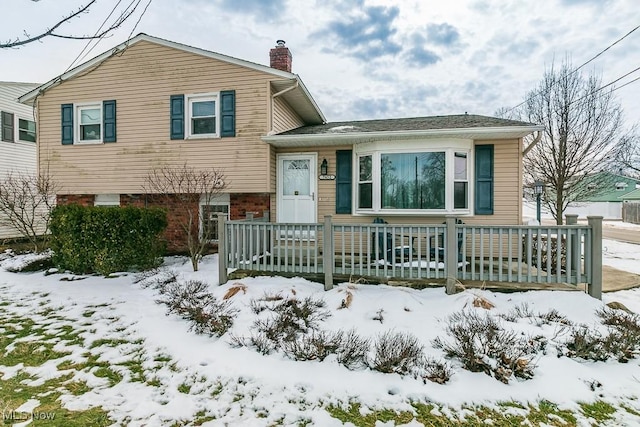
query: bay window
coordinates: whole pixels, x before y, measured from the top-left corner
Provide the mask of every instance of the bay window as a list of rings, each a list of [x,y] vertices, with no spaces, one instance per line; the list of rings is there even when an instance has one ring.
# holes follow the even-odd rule
[[[418,142],[401,144],[381,143],[361,144],[355,147],[357,176],[355,205],[357,213],[410,214],[443,214],[450,213],[469,214],[472,194],[469,184],[472,173],[470,169],[472,141],[449,141],[440,143],[430,142],[428,150],[424,148],[427,144]]]

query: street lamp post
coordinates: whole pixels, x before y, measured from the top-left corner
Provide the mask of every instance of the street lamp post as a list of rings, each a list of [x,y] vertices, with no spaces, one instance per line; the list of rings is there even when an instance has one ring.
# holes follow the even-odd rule
[[[537,205],[537,219],[539,226],[541,223],[541,196],[544,190],[544,185],[542,181],[535,181],[534,191],[536,195]]]

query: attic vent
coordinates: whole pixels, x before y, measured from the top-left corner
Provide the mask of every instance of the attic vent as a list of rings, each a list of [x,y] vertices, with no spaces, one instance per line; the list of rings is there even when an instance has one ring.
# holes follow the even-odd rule
[[[624,182],[620,182],[616,183],[616,190],[621,191],[626,189],[628,185],[628,184]]]

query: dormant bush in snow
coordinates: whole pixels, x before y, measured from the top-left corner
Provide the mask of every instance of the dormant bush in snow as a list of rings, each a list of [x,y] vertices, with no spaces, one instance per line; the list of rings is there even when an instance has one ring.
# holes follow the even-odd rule
[[[555,309],[550,309],[548,312],[535,314],[527,302],[515,306],[515,307],[508,312],[499,316],[508,322],[516,322],[520,319],[528,319],[538,326],[545,324],[550,324],[554,323],[567,326],[571,325],[572,322],[565,316],[561,314]]]
[[[237,310],[231,307],[231,303],[225,300],[219,301],[213,294],[208,291],[208,285],[202,281],[192,280],[184,283],[176,282],[171,282],[164,287],[163,296],[159,301],[167,305],[169,313],[176,313],[191,323],[190,329],[199,334],[206,334],[219,337],[225,334],[232,326]]]
[[[464,368],[473,372],[484,372],[507,384],[512,375],[521,378],[528,379],[533,377],[533,367],[531,360],[536,348],[540,348],[539,340],[529,339],[519,336],[515,332],[505,330],[495,318],[488,314],[481,315],[472,310],[465,310],[451,314],[447,321],[446,333],[449,339],[436,338],[433,343],[436,348],[443,349],[447,356],[460,360]]]
[[[372,369],[385,373],[392,373],[407,374],[419,367],[423,359],[423,346],[416,337],[408,333],[388,331],[379,336],[374,343],[374,353],[371,365]]]
[[[371,345],[371,343],[369,339],[362,338],[354,329],[342,333],[340,344],[336,350],[337,361],[348,369],[352,370],[367,367],[369,359],[368,357]]]
[[[341,343],[342,339],[342,332],[340,331],[333,333],[325,331],[319,331],[313,330],[308,333],[299,335],[295,339],[283,342],[282,345],[283,352],[289,357],[297,361],[317,360],[321,361],[331,354],[335,354]]]
[[[417,375],[426,382],[428,380],[440,384],[444,384],[449,381],[454,372],[451,367],[447,362],[430,358],[424,358],[420,364],[419,368],[417,370]]]
[[[638,356],[640,352],[640,316],[609,308],[602,308],[596,312],[602,323],[607,327],[607,333],[602,333],[585,325],[579,325],[572,328],[569,340],[561,351],[570,357],[577,357],[589,360],[602,361],[614,358],[621,362],[625,362]]]
[[[263,334],[269,339],[277,343],[295,340],[299,334],[304,334],[310,331],[317,330],[320,323],[328,318],[331,314],[326,308],[326,303],[322,300],[316,300],[310,297],[301,300],[294,298],[277,300],[261,300],[252,304],[253,311],[259,313],[265,311],[269,311],[263,318],[257,319],[254,325],[254,330],[259,334]]]

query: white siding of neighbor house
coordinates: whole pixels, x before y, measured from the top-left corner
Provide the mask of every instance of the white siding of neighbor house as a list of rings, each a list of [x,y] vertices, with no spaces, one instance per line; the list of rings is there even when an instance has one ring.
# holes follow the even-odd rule
[[[33,108],[17,102],[17,98],[37,87],[37,84],[8,82],[0,82],[0,111],[2,111],[14,114],[14,128],[15,138],[14,142],[8,142],[0,140],[0,184],[9,172],[17,172],[31,174],[37,174],[37,168],[36,143],[30,142],[18,141],[17,120],[20,118],[34,121]],[[0,222],[0,239],[18,237],[18,233],[11,228],[4,225]]]
[[[618,202],[580,202],[570,203],[563,214],[577,214],[582,220],[588,216],[601,216],[605,219],[622,219],[622,201]]]

